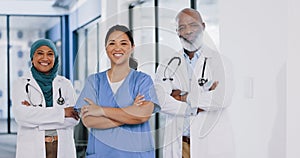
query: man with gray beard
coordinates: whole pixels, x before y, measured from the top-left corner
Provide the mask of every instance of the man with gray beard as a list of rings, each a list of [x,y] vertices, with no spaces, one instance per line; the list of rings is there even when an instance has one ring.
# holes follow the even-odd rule
[[[225,68],[218,52],[206,46],[203,36],[204,36],[205,24],[199,12],[191,8],[187,8],[180,11],[176,17],[177,26],[176,31],[182,45],[183,49],[172,56],[166,61],[160,64],[157,70],[155,81],[158,97],[161,107],[161,112],[166,113],[166,123],[164,128],[165,132],[163,154],[164,158],[233,158],[231,128],[227,120],[224,116],[225,107],[230,104],[231,96],[231,86],[227,79],[227,71],[225,74]]]

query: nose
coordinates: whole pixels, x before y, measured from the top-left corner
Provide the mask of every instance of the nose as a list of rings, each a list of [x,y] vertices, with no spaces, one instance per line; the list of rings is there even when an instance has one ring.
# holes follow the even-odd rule
[[[184,33],[185,35],[189,35],[193,33],[194,31],[194,30],[191,26],[187,26]]]
[[[50,57],[45,53],[44,55],[43,53],[42,60],[48,60]]]
[[[121,45],[117,43],[114,48],[115,51],[117,51],[121,50]]]

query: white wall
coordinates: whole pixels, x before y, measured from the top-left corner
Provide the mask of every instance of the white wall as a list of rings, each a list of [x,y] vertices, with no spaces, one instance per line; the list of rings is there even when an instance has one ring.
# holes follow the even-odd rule
[[[286,86],[288,43],[288,36],[287,32],[288,28],[287,22],[288,12],[287,2],[279,0],[250,0],[246,1],[234,0],[227,0],[225,1],[220,1],[220,49],[222,53],[230,59],[233,64],[236,84],[235,92],[232,104],[229,109],[233,127],[237,158],[282,158],[286,157],[286,119],[287,116],[286,111]]]
[[[87,1],[86,1],[73,11],[70,15],[70,30],[73,31],[84,25],[97,17],[101,15],[101,11],[102,11],[101,1],[97,0],[89,0]]]
[[[288,41],[288,49],[289,55],[288,53],[287,76],[287,132],[287,158],[300,158],[300,152],[299,148],[300,144],[300,128],[299,123],[300,117],[299,113],[300,109],[299,102],[299,96],[300,80],[299,69],[300,65],[299,58],[300,46],[299,41],[300,29],[299,31],[300,25],[300,9],[299,11],[300,1],[298,0],[289,0],[288,3],[289,4],[288,11],[288,32],[287,30],[289,36]]]

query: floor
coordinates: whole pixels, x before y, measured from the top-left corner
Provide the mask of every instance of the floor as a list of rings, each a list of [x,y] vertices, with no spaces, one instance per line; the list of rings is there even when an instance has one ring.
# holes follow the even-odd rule
[[[16,146],[16,137],[17,137],[16,133],[17,129],[17,125],[15,121],[13,119],[11,122],[11,132],[14,134],[7,134],[7,120],[5,119],[0,119],[0,158],[15,158]],[[83,127],[82,123],[80,122],[74,129],[74,134],[76,145],[77,154],[77,158],[84,158],[85,156],[85,152],[86,148],[88,131],[84,128]]]
[[[0,158],[15,158],[16,144],[16,133],[12,134],[7,134],[7,120],[1,119],[0,120]],[[17,128],[16,128],[17,126],[15,122],[13,121],[12,120],[11,125],[12,132],[16,132]]]
[[[17,125],[15,121],[13,119],[11,122],[11,132],[15,134],[7,134],[7,120],[3,119],[0,119],[0,158],[15,158],[16,146],[16,137]],[[74,134],[76,146],[77,154],[77,158],[83,158],[85,157],[85,153],[87,142],[88,131],[83,125],[81,121],[74,129]],[[154,122],[153,120],[149,122]]]
[[[16,134],[1,134],[0,137],[0,158],[15,158],[16,142]]]

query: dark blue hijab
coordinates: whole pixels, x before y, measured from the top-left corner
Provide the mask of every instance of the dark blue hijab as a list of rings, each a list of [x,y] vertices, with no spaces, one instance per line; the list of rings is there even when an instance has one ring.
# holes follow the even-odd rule
[[[50,40],[46,39],[40,39],[38,40],[32,44],[30,52],[31,62],[33,59],[33,57],[36,50],[37,49],[42,46],[47,46],[53,50],[55,56],[55,60],[53,68],[51,69],[49,73],[46,74],[39,71],[32,65],[31,70],[33,77],[36,80],[42,91],[43,92],[46,103],[46,107],[52,107],[53,105],[53,98],[52,87],[52,83],[54,79],[57,75],[58,67],[58,53],[54,43]]]

